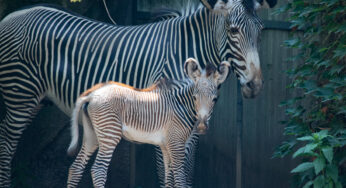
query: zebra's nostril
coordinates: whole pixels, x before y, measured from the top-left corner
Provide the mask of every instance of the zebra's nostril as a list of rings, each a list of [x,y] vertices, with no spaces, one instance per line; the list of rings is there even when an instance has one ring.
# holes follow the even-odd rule
[[[251,89],[254,89],[255,87],[255,85],[253,81],[249,81],[251,82],[247,82],[246,85],[248,87]]]

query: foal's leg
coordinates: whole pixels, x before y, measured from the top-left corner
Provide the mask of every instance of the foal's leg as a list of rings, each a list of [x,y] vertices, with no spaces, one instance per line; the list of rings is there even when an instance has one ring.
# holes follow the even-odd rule
[[[174,187],[174,179],[172,170],[170,170],[169,164],[170,164],[168,154],[168,152],[165,147],[166,152],[166,156],[167,158],[168,159],[164,159],[163,149],[162,147],[164,146],[155,146],[156,154],[156,158],[157,170],[159,178],[159,183],[161,188]],[[165,164],[165,160],[169,163],[168,164]]]
[[[195,155],[199,140],[199,136],[196,131],[195,128],[186,142],[185,147],[185,159],[184,166],[186,175],[187,187],[193,187],[194,168],[195,166]]]
[[[90,120],[88,120],[86,116],[84,114],[82,115],[83,119],[83,131],[84,135],[83,136],[83,142],[82,147],[75,160],[71,166],[69,170],[68,180],[67,185],[69,188],[72,187],[77,187],[78,184],[81,178],[84,171],[86,165],[87,165],[88,161],[97,148],[97,139],[92,127]]]
[[[167,146],[168,154],[170,157],[171,165],[170,163],[170,168],[173,172],[174,178],[174,187],[186,187],[186,175],[184,166],[185,152],[185,141],[187,140],[182,138],[178,135],[176,135],[171,137],[170,141],[169,141]]]
[[[169,152],[167,150],[165,146],[160,146],[161,150],[162,157],[164,166],[164,177],[160,177],[164,179],[164,187],[166,188],[173,187],[173,174],[170,168],[171,161],[170,160],[171,156],[169,156]]]
[[[186,142],[185,147],[185,151],[184,168],[186,177],[186,181],[187,187],[193,187],[194,165],[195,167],[195,155],[199,140],[199,136],[196,131],[197,130],[193,130],[189,138]],[[156,157],[157,169],[161,188],[172,187],[173,187],[174,182],[174,178],[173,171],[166,172],[164,166],[164,161],[163,157],[162,148],[158,147],[155,147],[156,153]]]
[[[122,133],[121,130],[121,123],[117,117],[112,113],[107,113],[103,114],[99,114],[103,117],[98,121],[97,126],[94,126],[96,134],[98,139],[99,145],[99,150],[96,157],[95,161],[92,167],[91,172],[92,177],[94,186],[98,188],[104,187],[107,179],[107,173],[108,167],[111,161],[112,155],[118,143],[120,142]]]

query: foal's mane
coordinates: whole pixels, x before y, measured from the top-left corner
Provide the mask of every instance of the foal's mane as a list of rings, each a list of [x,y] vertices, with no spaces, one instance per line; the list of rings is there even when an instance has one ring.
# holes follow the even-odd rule
[[[105,83],[100,83],[95,85],[84,92],[80,95],[81,97],[86,96],[87,96],[94,91],[107,85],[113,84],[126,88],[137,91],[144,92],[148,92],[160,89],[161,90],[166,90],[170,89],[173,84],[174,81],[170,79],[162,78],[161,79],[157,81],[157,82],[146,88],[141,89],[137,88],[121,83],[113,81],[109,81]]]

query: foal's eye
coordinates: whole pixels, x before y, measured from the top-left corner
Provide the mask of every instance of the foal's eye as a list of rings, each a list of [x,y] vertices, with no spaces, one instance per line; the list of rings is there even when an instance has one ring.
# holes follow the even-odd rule
[[[230,30],[232,34],[236,34],[239,33],[239,29],[235,27],[231,27]]]
[[[215,98],[213,98],[213,102],[216,103],[218,99],[217,97]]]

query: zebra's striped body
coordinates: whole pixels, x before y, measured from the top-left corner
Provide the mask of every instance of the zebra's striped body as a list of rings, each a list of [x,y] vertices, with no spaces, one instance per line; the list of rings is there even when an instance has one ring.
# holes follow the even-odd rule
[[[82,113],[84,132],[83,143],[82,148],[71,167],[69,171],[68,187],[76,187],[82,176],[85,167],[91,155],[99,148],[94,164],[91,170],[93,179],[94,187],[104,187],[107,177],[107,169],[115,149],[121,138],[125,138],[131,141],[156,145],[160,147],[163,154],[165,169],[165,183],[167,187],[170,186],[167,179],[169,171],[172,170],[174,175],[174,183],[175,187],[186,187],[186,178],[184,171],[185,144],[193,129],[205,131],[209,119],[215,102],[216,102],[218,86],[225,80],[228,74],[230,66],[228,62],[224,62],[220,67],[219,71],[212,69],[201,70],[199,64],[193,59],[188,59],[185,66],[189,79],[173,81],[168,84],[166,80],[161,82],[149,89],[139,90],[114,82],[110,82],[106,84],[100,84],[83,93],[76,101],[76,107],[73,112],[72,121],[72,141],[69,150],[69,154],[75,149],[78,142],[78,115],[81,108],[85,109]]]
[[[247,12],[241,1],[234,1],[230,0],[227,6],[232,5],[232,9],[213,10],[206,8],[201,8],[189,16],[183,16],[152,24],[126,27],[109,25],[88,19],[54,8],[43,6],[37,6],[17,11],[9,15],[0,22],[0,91],[3,96],[6,107],[6,113],[0,127],[0,187],[8,187],[10,183],[10,164],[22,132],[39,109],[40,102],[46,95],[63,111],[69,115],[74,107],[74,102],[78,95],[95,84],[111,80],[131,85],[137,88],[144,88],[153,83],[162,76],[174,79],[180,79],[184,77],[182,62],[189,57],[194,57],[200,62],[202,67],[208,62],[212,62],[217,65],[224,60],[230,61],[244,88],[245,96],[255,96],[258,92],[262,83],[259,65],[256,42],[259,32],[254,32],[252,38],[244,40],[246,28],[240,28],[242,23],[239,14],[232,22],[231,13],[237,14],[243,13],[246,17],[246,27],[260,29],[259,18]],[[230,32],[230,26],[239,28],[239,33]],[[187,152],[193,152],[194,145],[187,146]],[[192,143],[196,144],[196,139],[191,139]]]

